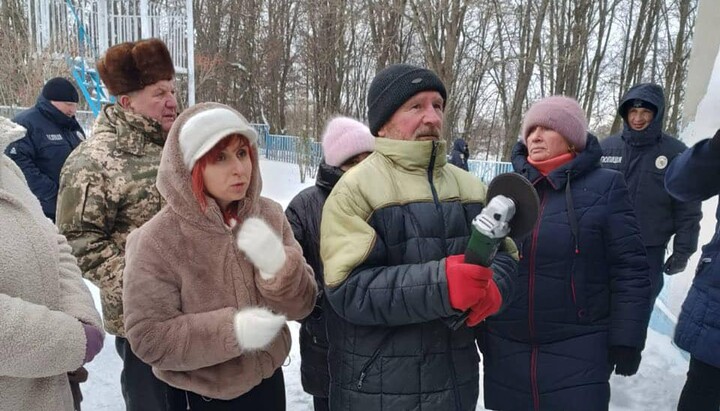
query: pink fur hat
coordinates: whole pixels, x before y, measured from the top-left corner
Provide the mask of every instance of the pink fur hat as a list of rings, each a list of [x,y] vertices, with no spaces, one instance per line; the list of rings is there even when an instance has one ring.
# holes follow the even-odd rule
[[[527,137],[535,127],[540,126],[556,131],[566,139],[568,143],[575,147],[576,152],[582,152],[586,146],[588,122],[584,112],[576,100],[569,97],[557,95],[541,99],[533,103],[525,115],[522,127],[522,141],[526,144]]]
[[[374,151],[375,139],[370,132],[369,128],[361,122],[348,117],[334,117],[327,125],[322,137],[322,145],[325,161],[329,166],[339,167],[349,159],[361,153]]]

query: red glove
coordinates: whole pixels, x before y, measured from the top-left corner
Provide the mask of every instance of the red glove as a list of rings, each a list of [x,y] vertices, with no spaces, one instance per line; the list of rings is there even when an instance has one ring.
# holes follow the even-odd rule
[[[502,297],[498,288],[494,281],[490,278],[485,297],[470,308],[470,313],[466,321],[466,323],[470,328],[478,324],[484,320],[489,316],[495,314],[500,308],[502,304]]]
[[[489,268],[474,264],[465,264],[464,255],[454,255],[446,257],[446,272],[450,301],[452,307],[458,310],[464,311],[481,301],[485,298],[488,281],[492,279],[493,271]]]

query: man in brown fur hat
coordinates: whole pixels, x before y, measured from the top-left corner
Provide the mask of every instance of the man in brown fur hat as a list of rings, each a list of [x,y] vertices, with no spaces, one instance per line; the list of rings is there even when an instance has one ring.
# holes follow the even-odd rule
[[[96,64],[101,78],[111,94],[116,97],[116,103],[105,105],[95,123],[91,138],[79,146],[68,158],[61,172],[57,212],[57,223],[61,233],[67,237],[85,277],[100,288],[105,328],[107,332],[116,336],[116,348],[124,363],[121,379],[122,389],[128,411],[163,409],[163,391],[150,366],[143,363],[134,355],[124,335],[122,297],[125,241],[128,234],[151,218],[164,205],[155,185],[157,172],[166,136],[177,116],[177,103],[175,95],[174,66],[167,48],[159,39],[148,39],[114,45]]]

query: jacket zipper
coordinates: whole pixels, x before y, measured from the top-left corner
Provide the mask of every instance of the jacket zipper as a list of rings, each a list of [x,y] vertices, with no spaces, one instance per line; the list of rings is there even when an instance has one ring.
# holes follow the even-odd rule
[[[375,350],[370,358],[363,366],[360,371],[359,377],[356,386],[358,390],[361,390],[365,379],[367,375],[367,371],[369,368],[375,361],[379,355],[380,351],[390,338],[394,335],[398,328],[393,328],[389,333],[385,335]]]
[[[528,312],[528,319],[531,343],[532,343],[531,364],[531,385],[534,407],[535,410],[539,410],[539,393],[537,385],[537,353],[538,349],[535,340],[534,311],[534,297],[535,275],[535,268],[538,236],[543,214],[547,199],[546,193],[543,192],[539,214],[537,220],[538,222],[533,232],[531,246],[529,266],[529,274],[528,278],[529,284],[528,297],[529,295]]]
[[[430,187],[432,194],[434,203],[438,212],[441,212],[440,202],[434,185],[433,176],[434,167],[438,144],[440,144],[433,140],[432,147],[431,156],[427,171],[427,176]]]
[[[433,174],[437,151],[439,144],[437,141],[433,141],[430,161],[428,165],[427,176],[436,209],[443,223],[443,239],[446,240],[445,235],[446,232],[445,221],[442,214],[442,209],[434,183]],[[457,411],[461,410],[461,399],[458,391],[458,387],[456,371],[452,349],[452,331],[448,330],[447,346],[450,363],[450,369],[453,386],[453,393]],[[447,241],[443,241],[443,244],[447,245]],[[445,254],[449,252],[446,247]]]

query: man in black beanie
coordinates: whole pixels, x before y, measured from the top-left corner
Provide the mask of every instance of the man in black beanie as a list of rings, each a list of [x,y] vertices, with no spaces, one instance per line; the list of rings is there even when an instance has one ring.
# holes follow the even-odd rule
[[[12,120],[28,129],[25,136],[7,146],[5,152],[21,169],[34,195],[38,198],[47,217],[55,221],[57,195],[58,191],[60,171],[69,154],[85,139],[84,131],[75,118],[79,99],[78,93],[71,81],[57,76],[46,83],[37,99],[35,106],[17,114]]]
[[[385,410],[416,409],[475,410],[478,396],[479,375],[474,326],[500,309],[503,301],[510,301],[510,277],[517,268],[517,250],[511,240],[507,240],[490,268],[464,263],[464,252],[471,234],[470,222],[484,207],[487,187],[475,176],[447,163],[445,144],[440,138],[447,92],[441,79],[431,70],[405,64],[395,64],[379,72],[371,83],[367,99],[369,127],[376,140],[375,152],[345,174],[332,191],[323,209],[320,246],[323,263],[328,323],[330,386],[330,409]],[[470,312],[466,325],[456,330],[452,326],[466,310]]]

